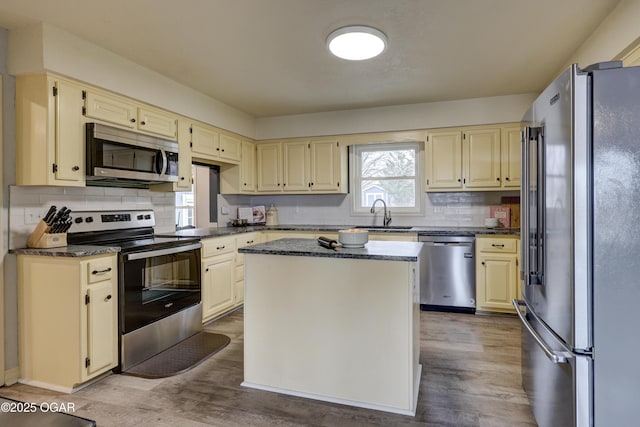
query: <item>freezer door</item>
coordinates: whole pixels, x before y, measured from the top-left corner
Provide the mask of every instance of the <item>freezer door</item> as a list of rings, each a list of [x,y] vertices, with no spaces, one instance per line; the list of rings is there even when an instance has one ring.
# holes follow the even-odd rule
[[[586,226],[588,214],[586,206],[581,205],[576,211],[576,201],[585,200],[589,182],[586,176],[588,172],[586,155],[588,151],[587,134],[587,76],[574,66],[568,69],[543,92],[532,107],[523,148],[522,196],[526,231],[523,235],[523,255],[528,253],[522,275],[524,282],[524,298],[542,321],[572,349],[586,349],[591,347],[591,338],[588,325],[588,282],[587,245],[576,241],[586,242],[588,238]],[[577,288],[576,275],[580,275]]]
[[[533,413],[539,427],[556,427],[560,426],[591,427],[593,418],[593,396],[592,391],[593,373],[593,363],[591,357],[575,354],[567,350],[539,320],[528,309],[524,314],[520,311],[525,302],[514,302],[522,321],[522,384],[529,398]]]

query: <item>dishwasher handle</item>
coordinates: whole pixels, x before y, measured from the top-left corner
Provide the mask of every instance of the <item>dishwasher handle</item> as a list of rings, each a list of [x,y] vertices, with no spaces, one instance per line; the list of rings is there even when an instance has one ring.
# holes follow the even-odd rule
[[[435,247],[440,246],[452,246],[471,247],[473,244],[473,242],[449,242],[429,241],[423,241],[424,245],[427,246]]]

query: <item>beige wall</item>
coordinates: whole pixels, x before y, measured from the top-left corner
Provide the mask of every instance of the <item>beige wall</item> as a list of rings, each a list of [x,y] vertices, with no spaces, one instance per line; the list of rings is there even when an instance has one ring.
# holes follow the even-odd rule
[[[255,122],[253,117],[135,63],[52,25],[41,23],[11,31],[9,35],[9,56],[8,60],[9,72],[14,75],[51,71],[116,92],[248,137],[253,137]]]
[[[623,51],[640,36],[640,0],[622,0],[618,5],[581,46],[568,60],[562,69],[558,70],[558,74],[567,66],[573,63],[578,63],[582,68],[597,62],[608,61],[619,58],[620,53]]]

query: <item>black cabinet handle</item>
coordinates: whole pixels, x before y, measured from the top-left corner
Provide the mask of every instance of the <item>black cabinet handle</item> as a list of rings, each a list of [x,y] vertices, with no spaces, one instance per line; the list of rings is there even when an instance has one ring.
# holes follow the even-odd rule
[[[79,171],[80,167],[77,165],[76,165],[72,167],[72,170],[75,171]]]
[[[182,177],[179,179],[184,180],[185,180],[185,177]]]
[[[146,122],[144,121],[143,120],[140,124],[144,126],[145,124],[146,126]]]
[[[220,250],[225,248],[227,246],[219,246],[215,248],[218,250]]]
[[[249,240],[251,241],[246,241],[247,244],[251,244],[254,243],[254,240]]]
[[[498,177],[495,179],[498,181],[500,181],[500,178]]]
[[[94,275],[107,273],[113,270],[112,269],[110,266],[109,268],[102,270],[93,270],[92,273]]]
[[[136,120],[135,118],[131,118],[130,120],[133,124],[134,122],[135,124]]]
[[[209,268],[207,268],[206,267],[205,272],[208,272],[209,270]]]
[[[484,261],[480,263],[482,264],[480,265],[483,265],[484,267],[485,263]]]
[[[499,248],[504,248],[505,245],[503,244],[492,244],[492,247]]]
[[[106,296],[104,300],[106,302],[107,302],[112,299],[112,295],[110,294]]]

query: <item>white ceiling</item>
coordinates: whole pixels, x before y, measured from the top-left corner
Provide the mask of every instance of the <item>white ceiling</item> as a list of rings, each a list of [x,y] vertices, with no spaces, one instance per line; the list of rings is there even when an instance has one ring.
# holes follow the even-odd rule
[[[568,59],[620,0],[232,0],[1,0],[0,5],[0,26],[9,29],[42,21],[66,30],[256,117],[263,117],[538,92],[549,83]],[[349,24],[362,24],[377,27],[388,36],[388,48],[382,55],[369,61],[351,62],[332,57],[325,47],[326,37],[332,30]]]

